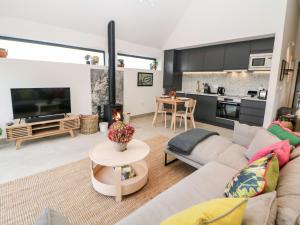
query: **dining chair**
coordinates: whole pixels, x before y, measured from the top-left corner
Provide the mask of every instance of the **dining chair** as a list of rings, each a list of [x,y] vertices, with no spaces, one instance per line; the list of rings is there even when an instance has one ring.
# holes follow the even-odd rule
[[[184,119],[185,127],[185,131],[187,131],[187,119],[189,118],[191,122],[191,125],[194,129],[196,126],[195,127],[194,113],[197,102],[197,101],[193,99],[189,99],[191,100],[186,101],[184,105],[185,109],[184,111],[177,111],[176,115],[176,119],[178,116],[180,119],[180,128],[182,124],[182,120]]]
[[[167,128],[167,115],[168,113],[171,114],[173,113],[173,105],[172,108],[166,108],[166,104],[162,103],[157,103],[160,104],[158,110],[157,114],[158,112],[158,114],[162,114],[162,122],[164,119],[165,128]]]

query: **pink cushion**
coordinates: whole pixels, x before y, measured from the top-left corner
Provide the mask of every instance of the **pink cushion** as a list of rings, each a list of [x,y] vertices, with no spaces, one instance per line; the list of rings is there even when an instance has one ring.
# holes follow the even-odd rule
[[[291,147],[288,140],[284,140],[279,142],[278,142],[269,146],[265,147],[261,149],[249,160],[249,164],[269,154],[274,152],[277,156],[279,163],[280,168],[284,166],[289,160],[290,156]]]

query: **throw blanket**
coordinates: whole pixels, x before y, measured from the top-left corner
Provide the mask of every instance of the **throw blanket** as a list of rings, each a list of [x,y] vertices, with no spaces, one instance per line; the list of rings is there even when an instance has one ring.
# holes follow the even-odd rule
[[[185,155],[189,155],[197,144],[209,137],[215,135],[220,135],[216,132],[213,132],[198,128],[194,128],[178,135],[173,138],[168,142],[168,146],[169,150],[173,152],[178,153]]]

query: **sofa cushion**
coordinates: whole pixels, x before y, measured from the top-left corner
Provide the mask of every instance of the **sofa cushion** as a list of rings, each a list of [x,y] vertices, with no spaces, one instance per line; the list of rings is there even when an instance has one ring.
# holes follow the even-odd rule
[[[68,220],[68,218],[67,218],[60,214],[60,213],[48,208],[45,208],[42,213],[38,219],[37,220],[35,224],[36,225],[71,225]]]
[[[250,126],[245,124],[242,124],[237,121],[234,122],[233,141],[235,143],[241,145],[245,147],[248,147],[252,141],[258,131],[259,130],[264,128],[254,126]]]
[[[227,185],[224,193],[226,197],[236,197],[238,198],[243,197],[247,197],[251,198],[252,197],[263,193],[268,192],[274,191],[277,185],[278,178],[279,174],[279,167],[278,160],[275,154],[269,154],[269,155],[261,158],[255,161],[243,169],[234,177],[232,179]]]
[[[247,167],[248,161],[244,154],[246,150],[246,148],[240,145],[236,144],[232,144],[223,152],[219,155],[216,161],[237,170],[242,170],[246,165]]]
[[[215,225],[220,224],[241,225],[247,203],[247,199],[243,198],[223,198],[219,199],[215,199],[202,203],[196,205],[182,211],[168,218],[159,225],[196,225],[203,224],[210,225],[208,224]]]
[[[276,192],[274,191],[275,192],[271,192],[260,195],[249,199],[248,201],[245,215],[243,219],[242,225],[271,225],[275,224],[276,217],[277,213],[277,209]]]
[[[279,139],[284,140],[289,140],[290,144],[294,146],[300,144],[300,137],[298,132],[298,134],[283,126],[280,122],[276,121],[277,122],[273,122],[273,123],[268,129],[268,131],[279,138]]]
[[[290,155],[291,147],[288,140],[284,140],[271,145],[261,149],[249,160],[249,163],[251,163],[256,160],[267,155],[271,153],[275,153],[277,157],[279,162],[279,166],[282,167],[289,161]]]
[[[277,219],[277,224],[284,225],[295,224],[297,219],[300,214],[300,161],[300,157],[298,157],[286,164],[282,169],[280,173],[279,180],[277,188],[278,214]]]
[[[273,144],[281,141],[281,140],[267,131],[267,130],[262,129],[258,131],[248,148],[248,149],[245,153],[246,157],[249,159],[250,159],[261,149]]]
[[[216,198],[223,197],[224,188],[228,182],[238,171],[216,162],[210,162],[182,180],[144,205],[144,206],[138,209],[132,214],[120,221],[117,225],[153,225],[158,224],[170,216],[194,205]],[[162,179],[167,179],[166,177],[162,177]]]
[[[211,161],[216,160],[218,156],[222,153],[231,145],[232,145],[232,142],[226,138],[221,136],[211,136],[205,140],[195,146],[194,150],[192,152],[188,157],[197,162],[203,165]]]

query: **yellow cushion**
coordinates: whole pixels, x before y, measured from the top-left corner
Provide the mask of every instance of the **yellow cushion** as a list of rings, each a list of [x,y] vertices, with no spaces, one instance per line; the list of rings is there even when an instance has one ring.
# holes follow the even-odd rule
[[[216,199],[199,204],[187,209],[180,212],[170,217],[161,223],[160,225],[208,225],[206,224],[213,225],[241,225],[244,213],[246,207],[247,199],[245,198],[224,198],[220,199]]]

